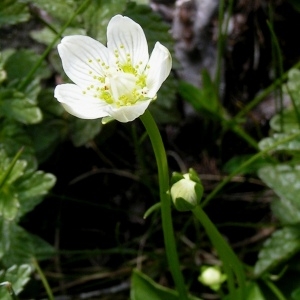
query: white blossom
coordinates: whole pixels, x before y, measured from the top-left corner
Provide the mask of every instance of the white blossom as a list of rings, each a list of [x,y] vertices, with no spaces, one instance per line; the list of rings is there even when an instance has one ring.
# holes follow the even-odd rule
[[[98,118],[115,119],[121,122],[131,121],[143,114],[152,100],[156,98],[157,92],[170,73],[172,62],[171,56],[167,48],[157,41],[149,59],[147,40],[141,26],[129,18],[117,14],[110,20],[107,30],[107,47],[90,37],[78,35],[64,37],[58,47],[58,51],[61,58],[64,71],[74,83],[63,84],[56,86],[54,95],[70,114],[83,119],[94,119]]]

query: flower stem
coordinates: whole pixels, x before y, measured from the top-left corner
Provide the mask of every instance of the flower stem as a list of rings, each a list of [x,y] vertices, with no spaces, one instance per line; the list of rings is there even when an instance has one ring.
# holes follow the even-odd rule
[[[253,108],[266,98],[267,94],[268,95],[277,88],[282,85],[285,80],[287,80],[289,71],[292,69],[296,69],[300,67],[300,62],[297,62],[296,64],[292,66],[289,70],[282,74],[282,76],[274,81],[272,84],[267,87],[260,93],[250,102],[242,109],[236,114],[232,120],[232,122],[236,122],[237,120],[241,119]]]
[[[224,270],[227,276],[228,289],[230,293],[231,297],[230,299],[237,299],[241,300],[245,299],[245,293],[246,279],[242,264],[232,249],[219,232],[215,225],[214,225],[206,214],[200,206],[197,206],[193,211],[194,215],[202,225],[211,241],[217,251],[219,256],[222,261]],[[238,290],[235,286],[235,277],[239,287]]]
[[[275,284],[269,280],[264,280],[264,282],[269,288],[271,290],[278,300],[287,300],[285,296],[283,294],[276,286],[277,285],[273,285]]]
[[[268,147],[252,156],[246,161],[244,162],[220,182],[212,191],[206,198],[202,203],[201,206],[204,207],[221,191],[226,184],[230,182],[233,177],[241,172],[245,168],[255,161],[259,158],[265,156],[263,155],[267,155],[270,151],[275,150],[278,145],[286,143],[300,136],[300,134],[297,130],[297,132],[293,133],[285,138],[282,139]]]
[[[147,132],[151,142],[155,156],[158,169],[158,174],[160,194],[162,224],[166,253],[170,270],[178,292],[179,294],[179,299],[184,300],[188,300],[187,293],[182,274],[180,270],[179,260],[174,236],[174,231],[172,222],[171,205],[171,201],[169,193],[169,173],[167,159],[165,150],[161,136],[157,126],[150,112],[147,110],[140,118]]]
[[[34,258],[32,258],[32,262],[38,274],[39,275],[45,289],[49,300],[54,300],[54,297],[52,291],[46,278],[42,270],[39,265],[37,260]]]

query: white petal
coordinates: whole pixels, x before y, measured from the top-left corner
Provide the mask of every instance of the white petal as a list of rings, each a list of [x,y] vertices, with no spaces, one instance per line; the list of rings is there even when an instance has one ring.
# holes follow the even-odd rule
[[[144,101],[140,101],[133,105],[129,106],[124,106],[117,108],[110,107],[112,108],[109,112],[110,116],[111,116],[116,120],[123,123],[127,122],[132,121],[142,115],[150,104],[151,100],[146,100]]]
[[[155,97],[157,92],[170,73],[172,66],[172,58],[170,53],[168,49],[164,46],[157,42],[150,57],[148,65],[150,67],[147,73],[147,80],[146,84],[149,91],[146,95],[151,98]]]
[[[95,119],[104,117],[108,115],[107,111],[108,105],[107,103],[98,99],[93,98],[93,97],[82,94],[82,89],[76,85],[72,84],[64,84],[56,86],[54,93],[54,97],[60,102],[61,102],[65,109],[71,114],[79,118],[86,119]]]
[[[75,36],[68,36],[63,38],[61,42],[58,46],[58,51],[61,58],[64,70],[67,75],[73,82],[81,87],[84,87],[89,85],[96,81],[95,76],[99,77],[104,75],[105,69],[102,63],[108,66],[108,49],[103,45],[99,42],[87,36],[73,35]]]
[[[108,25],[107,32],[107,45],[109,50],[113,53],[116,51],[118,51],[120,63],[126,63],[128,54],[131,59],[131,62],[134,67],[138,66],[140,72],[144,69],[149,59],[148,44],[143,30],[140,25],[135,22],[131,19],[120,15],[115,15],[110,21]]]

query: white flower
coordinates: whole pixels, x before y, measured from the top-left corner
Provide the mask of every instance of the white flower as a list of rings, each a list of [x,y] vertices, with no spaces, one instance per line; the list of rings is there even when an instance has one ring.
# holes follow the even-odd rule
[[[76,84],[64,84],[56,86],[54,95],[69,113],[82,119],[111,118],[123,122],[131,121],[143,114],[152,100],[156,98],[157,91],[170,73],[172,62],[171,56],[167,48],[157,42],[149,59],[147,40],[141,26],[129,18],[117,15],[110,20],[107,30],[107,47],[90,37],[77,35],[64,37],[58,46],[58,50],[65,73]]]

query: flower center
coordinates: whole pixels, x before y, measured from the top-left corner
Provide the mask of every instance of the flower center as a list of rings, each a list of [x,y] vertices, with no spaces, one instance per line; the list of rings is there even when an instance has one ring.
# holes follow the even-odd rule
[[[104,77],[93,76],[93,78],[97,80],[99,84],[87,86],[87,91],[93,92],[93,96],[104,101],[109,104],[114,104],[119,107],[122,106],[129,106],[134,104],[138,101],[142,100],[147,99],[147,94],[148,90],[146,84],[146,74],[138,74],[138,70],[131,65],[131,64],[127,63],[122,65],[118,65],[118,68],[116,69],[109,67],[108,68]]]
[[[119,56],[115,50],[115,55],[116,61],[115,66],[108,66],[98,60],[101,65],[104,75],[105,76],[97,76],[93,71],[89,71],[89,73],[93,78],[94,84],[88,86],[83,92],[84,94],[89,93],[93,93],[93,97],[106,102],[106,103],[116,105],[117,107],[134,105],[137,101],[141,101],[147,99],[147,94],[148,90],[146,84],[146,74],[140,73],[138,67],[140,66],[133,66],[130,56],[128,54],[125,62],[120,63],[118,59]]]

